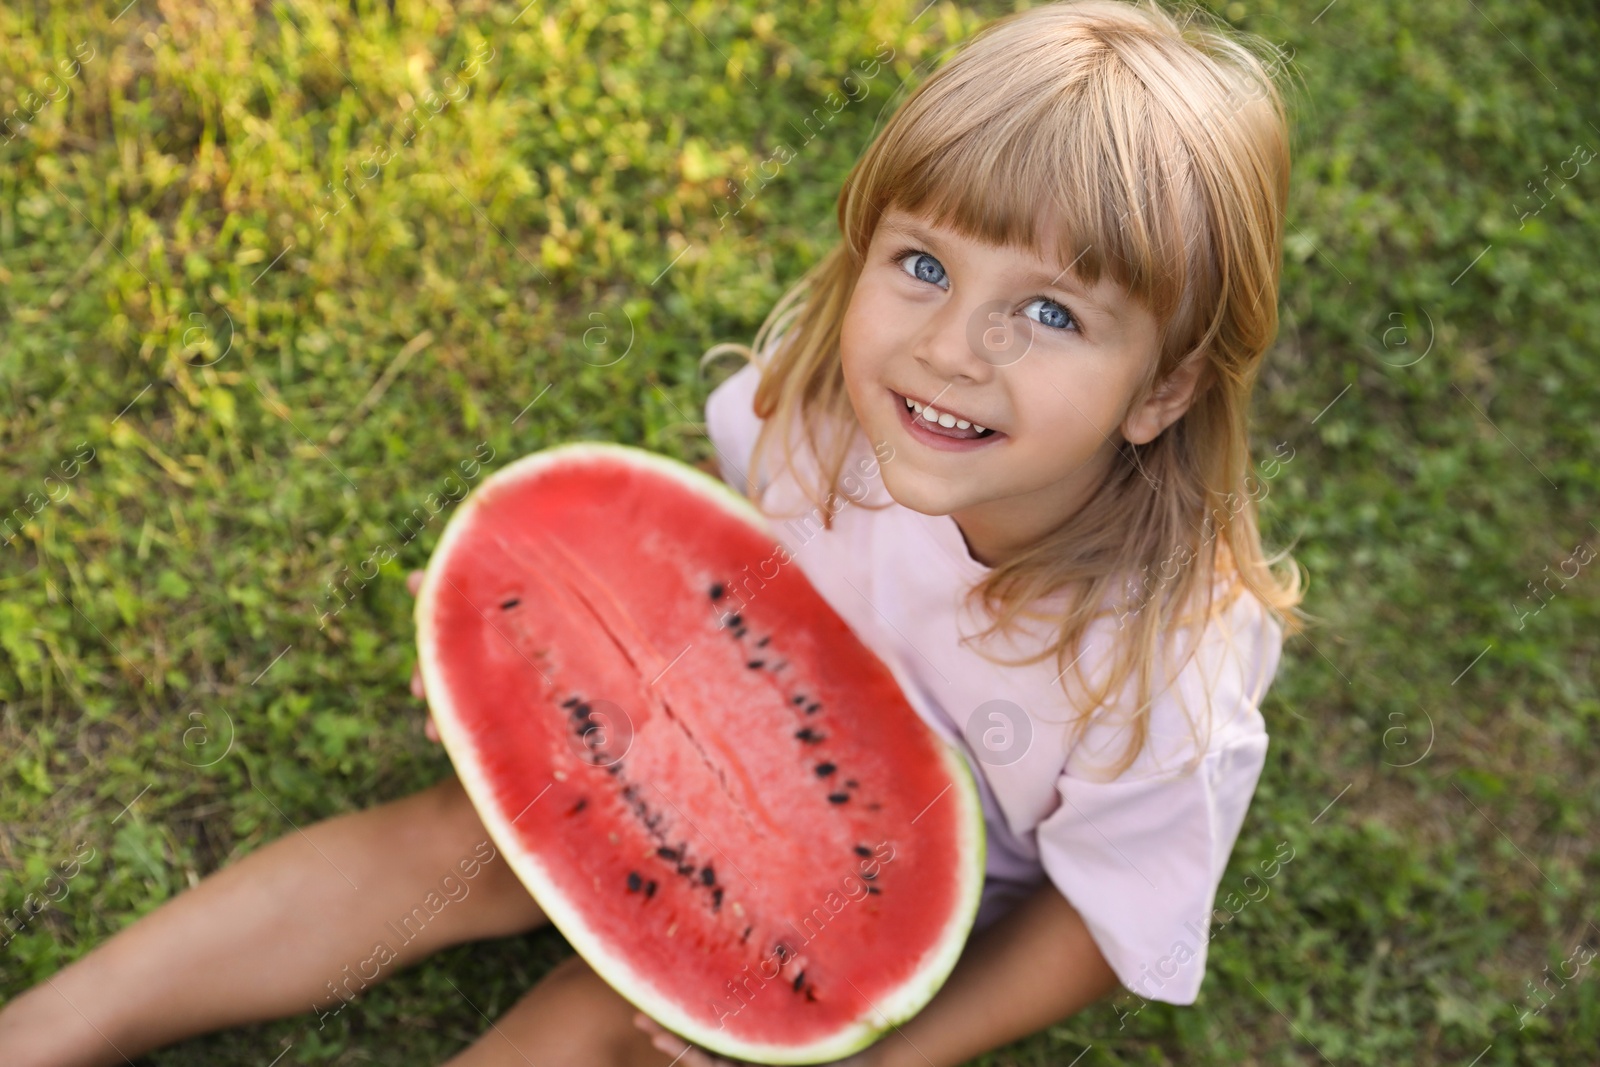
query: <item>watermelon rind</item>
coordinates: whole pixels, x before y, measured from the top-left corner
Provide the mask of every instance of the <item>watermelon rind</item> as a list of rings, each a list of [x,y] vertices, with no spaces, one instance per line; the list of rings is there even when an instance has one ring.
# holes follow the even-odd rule
[[[604,938],[559,890],[535,855],[525,850],[510,822],[494,802],[490,783],[477,769],[480,763],[443,682],[442,666],[432,654],[438,643],[433,609],[443,568],[429,566],[414,605],[420,668],[430,708],[443,745],[489,834],[551,922],[598,975],[627,1000],[670,1031],[714,1053],[751,1062],[779,1065],[829,1063],[867,1048],[924,1008],[952,973],[974,924],[983,888],[986,843],[981,801],[970,767],[958,751],[941,737],[940,751],[954,786],[950,792],[961,809],[959,854],[969,859],[960,866],[959,906],[953,910],[946,927],[912,972],[918,977],[874,1002],[871,1017],[828,1038],[807,1045],[752,1043],[689,1015],[622,957],[609,950]],[[477,508],[496,488],[536,475],[556,465],[604,461],[634,464],[674,479],[729,515],[751,524],[770,540],[775,540],[769,520],[746,497],[716,478],[681,462],[639,448],[614,443],[581,441],[557,445],[523,456],[485,479],[448,521],[431,559],[442,560],[471,526]],[[909,700],[913,689],[893,663],[885,664]]]

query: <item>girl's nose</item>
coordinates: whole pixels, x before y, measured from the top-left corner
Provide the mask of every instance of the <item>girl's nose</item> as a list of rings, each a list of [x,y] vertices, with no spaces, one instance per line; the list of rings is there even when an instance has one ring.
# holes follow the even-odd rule
[[[1017,334],[1006,302],[990,301],[979,304],[965,304],[950,300],[927,325],[917,348],[917,358],[933,374],[943,381],[963,380],[977,385],[992,380],[996,368],[1015,362],[1028,343],[1028,338]]]
[[[1020,360],[1027,352],[1033,341],[1033,335],[1013,313],[1012,303],[1002,300],[990,300],[978,306],[969,317],[968,334],[969,346],[976,357],[990,368],[1004,367]]]

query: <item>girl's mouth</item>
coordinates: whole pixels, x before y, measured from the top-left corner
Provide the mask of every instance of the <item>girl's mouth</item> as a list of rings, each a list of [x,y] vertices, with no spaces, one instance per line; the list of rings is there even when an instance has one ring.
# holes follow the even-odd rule
[[[941,413],[935,406],[925,406],[919,401],[915,401],[889,390],[906,431],[916,439],[932,447],[944,450],[969,451],[986,446],[989,442],[1008,436],[995,429],[969,424],[963,427],[948,413]],[[937,421],[930,421],[928,416],[931,412]],[[945,422],[953,423],[946,427]]]

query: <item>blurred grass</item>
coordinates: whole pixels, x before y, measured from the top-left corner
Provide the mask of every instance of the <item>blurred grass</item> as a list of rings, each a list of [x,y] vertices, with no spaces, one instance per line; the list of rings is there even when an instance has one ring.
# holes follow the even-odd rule
[[[0,903],[9,914],[63,862],[94,849],[63,898],[0,951],[0,994],[10,997],[226,862],[299,825],[413,791],[450,772],[406,690],[413,640],[403,573],[424,563],[447,516],[430,514],[462,461],[493,454],[483,469],[560,440],[598,437],[704,459],[697,356],[717,340],[747,339],[780,292],[832,242],[836,190],[899,87],[1003,6],[919,3],[727,8],[706,4],[328,3],[138,2],[126,8],[0,8],[0,100],[11,117],[0,152],[1,507],[17,518],[0,553]],[[1588,102],[1600,75],[1593,13],[1495,0],[1390,4],[1232,3],[1212,9],[1295,53],[1296,165],[1282,300],[1284,327],[1257,394],[1257,460],[1295,450],[1263,506],[1272,543],[1295,540],[1323,626],[1291,644],[1266,708],[1274,747],[1221,894],[1256,895],[1213,939],[1210,976],[1197,1009],[1174,1009],[1123,994],[980,1064],[1589,1063],[1600,1040],[1600,1002],[1590,969],[1532,994],[1581,944],[1596,945],[1595,568],[1529,592],[1597,536],[1597,178],[1573,148],[1600,149]],[[162,1065],[268,1061],[289,1043],[303,1063],[436,1063],[471,1039],[568,949],[551,933],[457,949],[378,987],[319,1031],[312,1015],[197,1040],[142,1061]],[[885,45],[896,53],[864,97],[831,115],[825,96]],[[1296,851],[1261,896],[1256,874],[1285,841]],[[399,553],[373,574],[380,545]]]

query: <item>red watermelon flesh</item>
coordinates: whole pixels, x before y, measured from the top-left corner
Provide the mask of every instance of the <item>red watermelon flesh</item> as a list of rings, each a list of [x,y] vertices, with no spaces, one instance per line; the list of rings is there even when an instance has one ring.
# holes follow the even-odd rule
[[[917,716],[888,667],[865,647],[772,538],[765,520],[743,497],[691,467],[636,448],[584,443],[534,453],[488,478],[452,517],[430,562],[416,606],[421,671],[441,738],[487,829],[550,920],[604,980],[661,1024],[712,1052],[758,1063],[816,1063],[849,1056],[920,1010],[948,977],[970,931],[983,882],[984,844],[981,806],[966,763]]]

